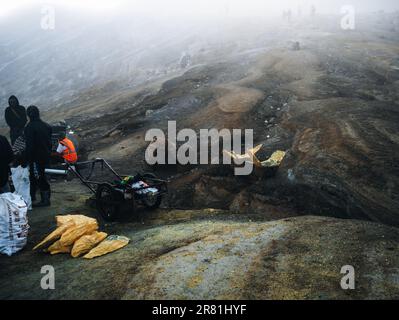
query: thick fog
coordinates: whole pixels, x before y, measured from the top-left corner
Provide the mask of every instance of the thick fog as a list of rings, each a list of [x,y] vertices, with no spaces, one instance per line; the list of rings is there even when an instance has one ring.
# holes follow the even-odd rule
[[[165,0],[56,0],[49,0],[45,1],[33,0],[0,0],[0,16],[6,16],[15,13],[24,8],[31,6],[47,4],[55,5],[73,8],[77,10],[94,12],[124,12],[128,11],[138,13],[159,16],[170,16],[187,15],[199,17],[204,16],[219,16],[223,15],[238,16],[255,16],[278,14],[285,9],[295,9],[299,7],[306,8],[315,5],[320,13],[338,13],[341,7],[345,5],[352,5],[360,12],[367,12],[379,10],[383,10],[390,11],[399,9],[398,1],[394,0],[381,0],[377,1],[371,0],[284,0],[277,1],[269,0]]]
[[[269,34],[275,35],[279,27],[285,27],[292,22],[315,27],[315,21],[327,21],[326,15],[338,15],[331,22],[332,27],[339,28],[339,16],[343,5],[353,5],[357,13],[368,12],[390,12],[399,10],[399,2],[395,0],[318,0],[283,0],[277,1],[255,0],[136,0],[132,1],[70,0],[0,0],[0,110],[6,107],[8,96],[14,94],[20,97],[24,104],[35,103],[47,108],[65,103],[78,95],[84,90],[97,86],[119,86],[132,87],[176,73],[181,72],[181,60],[186,56],[190,56],[192,65],[207,63],[214,58],[223,58],[222,47],[228,52],[232,50],[253,50],[266,45]],[[282,19],[283,13],[289,10],[293,20]]]

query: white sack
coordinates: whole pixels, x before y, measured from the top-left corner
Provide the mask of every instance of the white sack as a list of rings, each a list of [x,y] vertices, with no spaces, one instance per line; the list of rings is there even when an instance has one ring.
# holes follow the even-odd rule
[[[0,194],[0,253],[10,256],[21,250],[26,246],[29,228],[27,214],[27,206],[23,198],[18,195],[10,193]]]
[[[15,188],[15,192],[23,198],[27,204],[28,210],[32,210],[32,204],[30,192],[29,168],[24,168],[20,166],[16,168],[11,168],[13,184]]]

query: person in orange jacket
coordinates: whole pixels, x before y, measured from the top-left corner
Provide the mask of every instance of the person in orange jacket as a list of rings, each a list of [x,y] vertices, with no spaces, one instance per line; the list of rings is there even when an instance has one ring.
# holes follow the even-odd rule
[[[62,137],[60,137],[58,146],[56,151],[59,156],[60,157],[66,162],[70,164],[74,164],[78,161],[78,157],[76,149],[72,141],[66,137],[65,133]]]

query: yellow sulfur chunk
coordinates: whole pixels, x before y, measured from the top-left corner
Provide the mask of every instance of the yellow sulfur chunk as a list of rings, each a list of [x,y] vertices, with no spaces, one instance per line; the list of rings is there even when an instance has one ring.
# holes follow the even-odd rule
[[[71,251],[71,246],[67,247],[61,245],[60,241],[58,241],[53,244],[53,245],[48,248],[48,252],[52,255],[63,253],[70,253]]]
[[[282,151],[277,151],[273,153],[273,154],[269,159],[263,162],[262,163],[262,167],[276,167],[280,166],[286,155],[286,152]]]
[[[84,223],[74,226],[70,227],[68,230],[63,233],[60,239],[60,242],[62,246],[67,247],[73,245],[75,241],[82,237],[82,236],[92,234],[93,232],[98,230],[98,224],[95,220],[95,222]]]
[[[61,226],[68,223],[73,223],[76,225],[77,225],[85,223],[96,222],[96,219],[92,218],[82,215],[65,215],[61,216],[56,216],[56,220],[57,226]]]
[[[89,253],[84,256],[85,259],[92,259],[115,251],[120,249],[124,247],[128,244],[130,240],[128,238],[120,236],[109,236],[107,239],[102,242],[96,247],[89,252]]]
[[[103,232],[97,232],[97,231],[93,233],[92,234],[83,236],[74,243],[71,253],[71,256],[75,258],[87,253],[107,237],[107,234]]]
[[[65,231],[66,231],[75,224],[72,223],[74,222],[71,222],[64,224],[59,227],[50,234],[41,242],[32,249],[35,250],[36,250],[40,248],[46,246],[44,245],[50,244],[59,239]]]

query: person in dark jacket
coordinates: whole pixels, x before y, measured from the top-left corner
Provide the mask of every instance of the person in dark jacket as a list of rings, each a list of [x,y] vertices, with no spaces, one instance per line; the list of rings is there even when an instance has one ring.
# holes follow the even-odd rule
[[[52,146],[51,138],[52,134],[52,129],[50,125],[41,120],[39,109],[35,106],[30,106],[27,111],[28,116],[30,121],[25,129],[26,156],[30,169],[31,193],[32,201],[36,201],[36,192],[39,187],[40,190],[41,202],[32,206],[39,207],[50,206],[51,189],[45,174],[45,170],[50,161]]]
[[[10,128],[10,134],[11,144],[13,145],[18,137],[22,135],[24,131],[25,126],[27,122],[27,117],[25,107],[20,105],[18,99],[14,96],[9,97],[9,107],[6,108],[5,113],[5,118],[6,122]]]
[[[0,135],[0,189],[0,193],[3,193],[10,192],[8,182],[10,170],[9,164],[13,161],[13,153],[10,145],[6,137]]]

